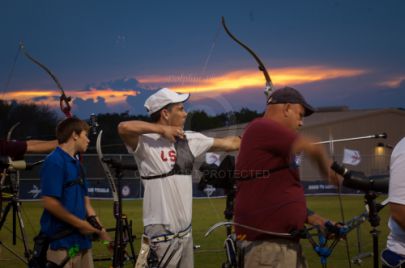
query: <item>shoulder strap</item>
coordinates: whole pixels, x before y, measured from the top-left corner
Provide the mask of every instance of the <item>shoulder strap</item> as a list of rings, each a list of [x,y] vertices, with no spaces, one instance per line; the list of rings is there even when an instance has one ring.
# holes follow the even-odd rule
[[[235,178],[238,180],[248,180],[260,178],[265,177],[282,170],[289,169],[290,167],[290,165],[284,165],[279,167],[271,169],[260,171],[254,171],[243,173],[245,172],[240,172],[240,174],[235,173]]]
[[[79,173],[80,173],[78,178],[74,180],[64,183],[63,188],[65,189],[72,186],[79,184],[80,186],[84,186],[85,177],[84,175],[84,171],[82,166],[80,162],[79,165],[80,168]],[[65,174],[67,174],[66,161],[65,159],[64,163],[65,169]]]
[[[64,184],[63,188],[65,189],[75,185],[78,184],[82,186],[84,185],[84,182],[82,178],[80,177],[76,179],[68,182]]]

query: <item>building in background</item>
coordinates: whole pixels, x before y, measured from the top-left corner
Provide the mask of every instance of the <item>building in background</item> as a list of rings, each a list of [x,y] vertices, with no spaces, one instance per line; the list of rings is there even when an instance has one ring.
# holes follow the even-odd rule
[[[357,165],[345,165],[350,169],[361,171],[370,176],[388,174],[391,150],[400,139],[405,136],[405,109],[383,109],[361,110],[350,110],[345,107],[331,107],[327,108],[320,108],[318,112],[304,119],[304,125],[299,132],[323,141],[335,139],[349,138],[367,136],[375,134],[385,133],[388,135],[387,139],[369,139],[340,142],[325,144],[325,147],[330,154],[338,163],[342,163],[344,149],[348,149],[359,153],[360,161]],[[219,137],[230,135],[243,135],[243,131],[247,124],[237,125],[204,131],[203,133],[210,136]],[[301,179],[304,181],[317,181],[322,179],[316,168],[313,167],[304,156],[301,163]]]
[[[340,165],[343,161],[343,153],[345,149],[354,152],[353,165],[345,165],[349,169],[363,172],[368,176],[388,175],[390,159],[392,149],[401,138],[405,136],[405,109],[349,110],[343,106],[334,108],[325,108],[305,119],[301,132],[317,138],[321,141],[325,141],[331,138],[336,139],[359,137],[383,133],[388,135],[388,139],[368,139],[333,143],[333,147],[329,144],[325,144],[325,148]],[[84,154],[83,161],[91,184],[90,195],[100,198],[111,198],[111,193],[102,168],[96,154]],[[305,187],[306,193],[328,193],[337,192],[333,185],[327,185],[316,169],[304,156],[301,163],[301,178]],[[29,171],[21,171],[20,196],[24,199],[37,199],[39,195],[39,167]],[[144,195],[141,181],[134,171],[124,171],[121,184],[123,189],[122,193],[124,198],[140,198]],[[214,137],[222,137],[234,135],[242,135],[247,123],[203,131],[203,134]],[[201,176],[198,170],[201,165],[206,159],[203,155],[195,161],[193,180],[194,180],[194,190],[193,195],[201,197],[206,196],[205,192],[196,189]],[[104,157],[111,157],[129,163],[133,163],[133,157],[128,154],[119,154],[113,155],[109,154]],[[27,162],[35,162],[45,157],[45,155],[27,155]],[[209,189],[216,195],[223,195],[223,191],[219,189]],[[221,160],[227,153],[220,153]],[[231,154],[236,156],[237,152]]]

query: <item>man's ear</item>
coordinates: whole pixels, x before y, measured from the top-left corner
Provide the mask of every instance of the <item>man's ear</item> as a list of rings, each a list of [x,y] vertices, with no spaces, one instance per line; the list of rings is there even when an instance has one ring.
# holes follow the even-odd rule
[[[78,133],[77,135],[75,131],[73,131],[71,137],[75,142],[79,137]]]
[[[291,104],[287,103],[285,105],[284,103],[282,110],[284,117],[288,117],[289,111],[291,108]]]
[[[167,109],[163,109],[161,112],[161,117],[166,120],[168,120],[169,116],[169,111]]]

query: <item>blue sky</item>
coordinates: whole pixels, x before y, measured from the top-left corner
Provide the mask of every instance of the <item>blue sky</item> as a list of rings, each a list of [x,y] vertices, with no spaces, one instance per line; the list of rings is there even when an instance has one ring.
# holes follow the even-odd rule
[[[264,109],[264,79],[252,57],[228,37],[220,26],[220,18],[224,15],[231,31],[257,53],[265,64],[277,88],[288,84],[300,90],[313,106],[346,105],[354,109],[367,108],[405,107],[405,1],[292,1],[246,1],[105,1],[5,0],[0,3],[0,32],[2,39],[0,46],[0,99],[27,101],[33,101],[57,107],[58,103],[54,98],[59,94],[51,79],[40,69],[29,61],[20,52],[9,80],[19,42],[23,40],[29,53],[50,68],[62,83],[67,94],[73,97],[73,113],[85,119],[92,112],[99,113],[128,111],[133,114],[145,113],[142,102],[159,87],[169,87],[181,92],[192,92],[192,97],[188,105],[189,109],[202,109],[210,113],[217,113],[245,107],[260,111]]]

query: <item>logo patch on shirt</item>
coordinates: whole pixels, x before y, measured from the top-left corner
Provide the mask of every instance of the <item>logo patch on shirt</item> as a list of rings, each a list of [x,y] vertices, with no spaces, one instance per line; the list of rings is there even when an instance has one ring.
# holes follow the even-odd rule
[[[176,154],[175,150],[171,150],[167,152],[167,151],[162,150],[160,154],[161,160],[164,162],[170,161],[171,162],[175,162],[176,160]]]

